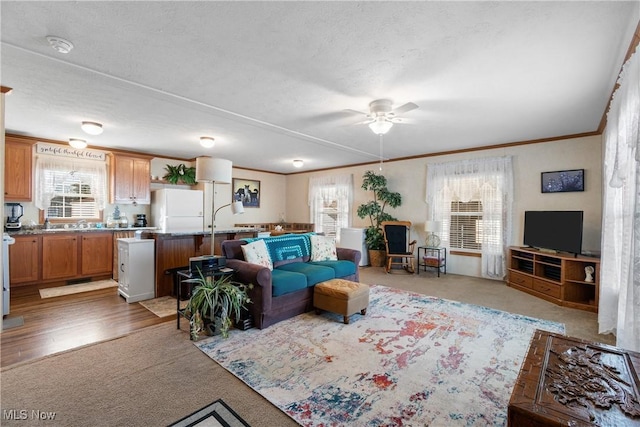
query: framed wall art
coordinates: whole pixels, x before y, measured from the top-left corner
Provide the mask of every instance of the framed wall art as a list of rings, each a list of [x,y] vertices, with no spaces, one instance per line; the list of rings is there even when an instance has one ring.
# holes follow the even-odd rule
[[[244,208],[259,208],[261,196],[260,191],[260,180],[253,180],[238,178],[232,178],[233,201],[241,201]]]
[[[572,170],[546,172],[541,172],[541,189],[542,193],[573,192],[579,192],[584,191],[584,169],[578,169]]]

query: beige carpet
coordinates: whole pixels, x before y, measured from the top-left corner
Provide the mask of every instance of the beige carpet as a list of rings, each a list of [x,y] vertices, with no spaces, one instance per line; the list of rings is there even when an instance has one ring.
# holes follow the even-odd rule
[[[44,288],[39,290],[42,299],[49,298],[85,292],[103,289],[111,287],[117,287],[119,282],[109,279],[92,282],[89,282],[50,288]]]
[[[253,427],[268,426],[290,427],[298,424],[200,351],[189,339],[186,323],[184,330],[177,330],[174,322],[168,322],[150,327],[120,338],[80,348],[34,361],[14,365],[1,369],[1,413],[12,410],[37,410],[56,413],[54,421],[20,420],[1,419],[1,426],[128,426],[166,426],[218,399],[222,399],[241,417]]]
[[[138,302],[144,307],[159,317],[167,317],[176,314],[176,299],[170,296],[166,296],[162,297]],[[186,306],[187,302],[186,300],[181,302],[180,307],[183,308]]]

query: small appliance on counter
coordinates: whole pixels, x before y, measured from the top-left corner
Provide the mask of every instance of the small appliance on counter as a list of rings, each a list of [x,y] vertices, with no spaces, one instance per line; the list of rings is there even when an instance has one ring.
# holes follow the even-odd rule
[[[134,224],[132,225],[135,227],[147,227],[147,223],[146,214],[136,214],[136,220]]]
[[[10,216],[8,216],[6,221],[5,228],[8,231],[16,231],[20,230],[22,225],[20,219],[23,215],[23,206],[19,203],[7,203],[6,205],[11,208],[11,212]]]

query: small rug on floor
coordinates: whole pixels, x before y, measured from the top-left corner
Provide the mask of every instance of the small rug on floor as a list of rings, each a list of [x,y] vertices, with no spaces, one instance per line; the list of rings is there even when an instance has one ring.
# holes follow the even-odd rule
[[[177,307],[176,306],[176,298],[169,296],[165,296],[157,298],[138,302],[141,304],[141,305],[159,317],[167,317],[176,314]],[[186,301],[181,301],[180,305],[181,309],[185,307],[188,301],[184,300]]]
[[[251,427],[247,423],[228,406],[221,398],[211,404],[176,422],[170,425],[170,427],[185,427],[189,426],[204,427]]]
[[[2,320],[2,329],[5,330],[22,326],[24,325],[24,321],[23,316],[18,316],[14,317],[7,317],[3,319]]]
[[[42,299],[74,294],[79,293],[103,289],[118,286],[118,282],[111,279],[96,281],[56,287],[39,289],[40,295]]]
[[[263,330],[232,331],[228,340],[216,336],[195,343],[201,350],[303,426],[353,425],[370,426],[428,425],[441,426],[506,425],[508,402],[520,368],[535,329],[564,333],[564,325],[558,323],[381,286],[375,285],[370,287],[370,303],[366,316],[353,315],[349,325],[342,324],[342,315],[306,313],[278,323]]]

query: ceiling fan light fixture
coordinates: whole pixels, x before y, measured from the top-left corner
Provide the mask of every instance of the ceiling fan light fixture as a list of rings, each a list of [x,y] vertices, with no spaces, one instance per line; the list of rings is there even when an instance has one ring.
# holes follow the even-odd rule
[[[293,166],[297,168],[301,168],[304,164],[304,162],[303,160],[295,159],[297,160],[293,160]]]
[[[84,132],[91,135],[99,135],[103,132],[103,128],[101,124],[97,122],[87,121],[83,121],[81,127]]]
[[[207,148],[211,148],[215,145],[215,141],[213,137],[212,137],[202,136],[204,137],[200,137],[200,143],[203,147]]]
[[[393,125],[394,124],[383,116],[378,116],[375,121],[369,124],[370,129],[377,135],[381,135],[386,134],[390,130]]]
[[[83,149],[87,147],[87,142],[84,140],[82,139],[73,138],[69,139],[69,141],[70,146],[77,149]]]

